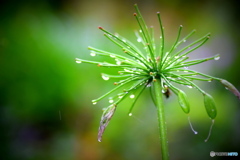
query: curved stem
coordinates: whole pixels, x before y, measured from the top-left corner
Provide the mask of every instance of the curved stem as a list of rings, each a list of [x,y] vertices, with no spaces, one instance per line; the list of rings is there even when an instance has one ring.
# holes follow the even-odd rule
[[[165,118],[164,108],[165,109],[163,104],[162,91],[161,80],[159,79],[156,80],[158,81],[153,82],[154,90],[156,101],[156,106],[158,115],[158,119],[160,135],[160,139],[162,155],[162,160],[169,160],[168,144],[167,135],[167,128]]]

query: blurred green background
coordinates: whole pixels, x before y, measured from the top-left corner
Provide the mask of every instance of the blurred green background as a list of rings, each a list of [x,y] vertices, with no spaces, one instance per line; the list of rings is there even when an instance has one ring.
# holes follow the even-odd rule
[[[101,79],[100,73],[109,71],[98,67],[85,64],[76,64],[74,60],[77,57],[84,59],[90,59],[89,52],[86,47],[90,45],[104,50],[122,52],[105,39],[97,27],[102,26],[112,32],[117,32],[121,35],[136,42],[133,31],[138,28],[133,16],[134,10],[133,4],[137,3],[148,25],[153,25],[158,33],[158,22],[155,12],[161,11],[168,47],[174,42],[179,25],[184,25],[183,34],[189,33],[193,28],[198,31],[193,37],[197,38],[209,32],[212,34],[210,41],[192,54],[192,58],[198,58],[220,54],[220,60],[208,62],[193,69],[226,79],[240,89],[239,71],[240,67],[240,34],[239,29],[240,25],[237,1],[198,0],[174,0],[170,1],[164,0],[114,0],[67,0],[2,0],[0,4],[0,137],[0,159],[5,160],[129,160],[137,159],[142,160],[152,160],[161,159],[157,120],[158,119],[147,90],[135,106],[132,118],[128,116],[128,100],[119,106],[103,137],[103,142],[99,143],[97,139],[97,133],[99,122],[102,112],[102,108],[107,106],[107,100],[93,106],[91,101],[114,87],[111,81],[105,81]],[[201,94],[193,89],[185,88],[190,98],[191,110],[191,122],[199,134],[195,136],[188,125],[187,115],[182,112],[174,95],[165,101],[169,143],[171,159],[177,160],[196,159],[213,159],[209,155],[210,151],[223,152],[240,152],[240,102],[236,97],[217,82],[206,83],[199,83],[203,88],[214,97],[218,108],[218,113],[210,140],[206,144],[204,140],[207,136],[211,122],[205,111]],[[215,157],[214,159],[223,159],[227,157]],[[101,60],[100,56],[95,58]]]

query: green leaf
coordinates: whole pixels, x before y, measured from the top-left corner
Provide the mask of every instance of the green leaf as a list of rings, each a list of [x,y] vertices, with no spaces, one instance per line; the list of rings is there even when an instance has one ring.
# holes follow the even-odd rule
[[[209,117],[212,119],[216,119],[215,118],[217,114],[216,105],[215,107],[215,102],[212,96],[206,93],[204,93],[204,100],[205,108]]]
[[[182,90],[179,90],[178,95],[178,100],[181,107],[183,111],[187,114],[190,112],[190,107],[187,96]]]

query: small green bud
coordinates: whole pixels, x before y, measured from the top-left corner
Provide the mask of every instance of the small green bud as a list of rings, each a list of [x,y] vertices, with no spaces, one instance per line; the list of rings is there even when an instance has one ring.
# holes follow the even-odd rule
[[[209,117],[212,119],[216,119],[215,118],[217,114],[216,105],[215,107],[215,102],[212,96],[206,93],[204,93],[204,102],[205,108]]]
[[[229,82],[223,79],[220,80],[220,81],[226,88],[227,89],[233,93],[236,94],[234,95],[238,97],[238,99],[240,99],[240,95],[239,91],[234,87],[236,86],[234,86]]]
[[[179,90],[178,95],[178,100],[181,107],[183,111],[187,114],[190,112],[190,108],[189,103],[187,97],[187,95],[185,94],[186,93],[181,90]]]

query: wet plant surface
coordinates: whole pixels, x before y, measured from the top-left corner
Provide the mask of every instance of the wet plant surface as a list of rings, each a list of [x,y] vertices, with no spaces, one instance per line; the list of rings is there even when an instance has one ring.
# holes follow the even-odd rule
[[[116,87],[97,99],[91,100],[94,105],[104,98],[108,97],[110,105],[105,109],[104,107],[98,134],[98,141],[101,142],[103,134],[109,122],[113,116],[120,102],[121,102],[126,98],[134,99],[133,103],[129,105],[129,116],[131,116],[134,105],[139,97],[146,87],[150,87],[150,92],[153,102],[157,108],[160,134],[160,139],[163,159],[169,159],[168,150],[167,137],[164,110],[164,106],[162,100],[162,94],[164,94],[168,99],[170,91],[178,96],[179,105],[187,115],[190,111],[190,107],[187,96],[177,85],[183,85],[189,88],[196,88],[203,96],[205,108],[208,115],[212,120],[208,136],[204,141],[207,142],[211,134],[211,132],[217,112],[215,102],[212,96],[200,88],[194,81],[204,81],[208,82],[217,81],[221,82],[227,89],[233,93],[240,99],[240,93],[231,83],[226,80],[208,75],[188,68],[195,65],[211,60],[219,60],[221,55],[217,55],[201,59],[191,60],[189,55],[208,41],[210,37],[210,33],[209,33],[185,46],[184,43],[195,33],[195,29],[183,38],[181,38],[181,34],[183,26],[180,24],[177,37],[172,47],[168,50],[165,47],[165,37],[164,30],[159,11],[157,15],[161,32],[159,44],[155,43],[154,27],[148,27],[145,22],[136,4],[135,6],[136,12],[133,14],[139,26],[139,30],[135,33],[137,38],[137,42],[142,44],[142,48],[138,48],[131,42],[117,34],[113,34],[102,27],[97,27],[104,32],[104,36],[120,48],[124,52],[125,56],[91,47],[87,48],[91,50],[90,55],[94,57],[98,55],[112,58],[116,63],[92,61],[76,58],[76,63],[86,63],[93,64],[99,67],[113,68],[118,69],[117,75],[111,75],[104,73],[102,73],[103,80],[108,80],[111,78],[121,79],[113,83]],[[197,133],[193,128],[189,120],[191,128],[196,135]]]

